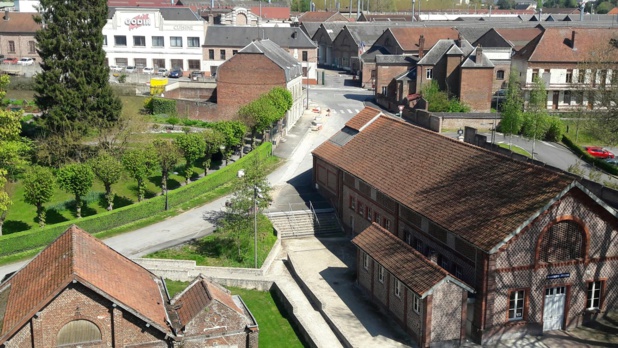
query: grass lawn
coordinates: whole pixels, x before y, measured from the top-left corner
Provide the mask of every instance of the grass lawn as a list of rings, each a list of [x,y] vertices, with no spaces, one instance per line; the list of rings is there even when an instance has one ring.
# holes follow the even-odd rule
[[[531,154],[524,149],[516,145],[512,144],[510,150],[515,153],[531,158],[532,157]],[[498,143],[499,147],[506,149],[509,149],[509,144],[505,143]]]
[[[172,280],[168,279],[165,279],[165,283],[170,296],[171,297],[173,298],[177,293],[179,293],[185,289],[189,284],[189,282],[177,281]]]
[[[585,122],[581,122],[579,126],[579,132],[577,129],[577,125],[575,121],[565,120],[564,122],[568,129],[568,131],[565,130],[565,135],[574,143],[581,146],[586,146],[591,145],[600,146],[604,145],[600,139],[592,132],[588,131],[585,126]]]
[[[195,260],[197,265],[206,266],[233,267],[241,267],[254,268],[254,238],[253,229],[242,235],[244,247],[241,252],[242,256],[238,257],[238,249],[233,236],[230,232],[216,232],[201,239],[179,246],[155,252],[144,257],[153,258],[185,260]],[[258,215],[258,267],[260,267],[268,255],[277,239],[270,221],[264,215]]]

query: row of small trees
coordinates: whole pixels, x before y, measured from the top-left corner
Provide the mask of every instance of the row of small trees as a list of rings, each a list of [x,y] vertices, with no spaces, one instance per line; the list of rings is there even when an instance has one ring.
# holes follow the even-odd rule
[[[254,145],[256,136],[261,133],[272,127],[274,123],[279,121],[284,117],[286,113],[293,106],[293,98],[291,94],[287,89],[280,87],[275,87],[267,93],[262,95],[258,98],[240,108],[238,112],[239,117],[248,125],[251,131],[252,139]]]

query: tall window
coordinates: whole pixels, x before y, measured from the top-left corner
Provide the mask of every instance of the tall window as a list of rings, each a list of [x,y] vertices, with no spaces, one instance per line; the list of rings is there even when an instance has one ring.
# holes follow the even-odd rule
[[[573,74],[573,70],[572,69],[568,69],[566,73],[565,82],[568,83],[572,83]]]
[[[8,44],[8,52],[10,53],[14,53],[16,52],[15,43],[14,41],[9,41]]]
[[[188,60],[188,65],[190,70],[200,70],[200,60]]]
[[[355,210],[356,210],[356,197],[352,196],[350,196],[349,207],[350,209]]]
[[[35,41],[29,41],[28,44],[28,50],[30,54],[32,54],[36,53],[36,46]]]
[[[215,58],[215,53],[214,49],[210,49],[209,48],[208,53],[209,60],[214,60]]]
[[[178,48],[179,47],[183,47],[182,38],[183,37],[176,37],[172,36],[171,38],[170,36],[170,46]]]
[[[162,36],[153,36],[152,39],[152,47],[164,47],[164,37]]]
[[[557,262],[583,258],[585,255],[584,234],[581,227],[574,221],[568,220],[556,223],[543,233],[539,245],[539,261],[544,262]]]
[[[496,79],[499,80],[504,80],[504,70],[498,70],[496,74]]]
[[[308,52],[306,51],[302,51],[302,60],[303,62],[307,62],[308,60]]]
[[[454,266],[454,274],[457,278],[462,279],[463,276],[462,267],[456,264]]]
[[[579,69],[578,71],[577,82],[580,83],[584,83],[585,81],[586,74],[586,70],[584,69]]]
[[[138,69],[146,67],[147,63],[147,60],[144,58],[135,58],[134,61],[136,68],[138,68]]]
[[[226,60],[226,51],[223,49],[221,49],[220,52],[220,60]]]
[[[199,37],[188,37],[187,40],[187,46],[190,47],[199,47],[200,45],[200,41]]]
[[[395,283],[394,290],[395,294],[397,297],[401,297],[401,282],[397,279],[395,279]]]
[[[602,292],[601,294],[602,288],[602,282],[600,281],[588,282],[587,296],[586,309],[599,309],[601,300]]]
[[[145,37],[146,36],[133,36],[133,46],[136,47],[144,47],[146,46]]]
[[[517,290],[510,293],[509,299],[508,320],[510,321],[523,320],[524,314],[524,302],[525,290]]]
[[[383,221],[383,226],[385,229],[390,231],[391,227],[391,223],[390,219],[384,218]]]
[[[103,37],[103,46],[107,46],[108,42],[107,44],[107,37],[105,34]]]
[[[405,240],[408,245],[412,245],[412,233],[409,231],[404,231],[405,236]]]
[[[426,79],[431,80],[429,79],[433,79],[433,69],[427,69],[426,72]]]
[[[382,94],[383,96],[387,96],[388,88],[387,86],[382,86]]]
[[[367,205],[366,212],[366,216],[367,220],[371,222],[372,220],[372,208],[368,206]]]
[[[379,225],[380,221],[380,217],[381,217],[379,213],[378,212],[374,212],[374,222],[378,223]]]
[[[532,82],[533,82],[539,78],[539,71],[538,69],[534,69],[532,73]]]
[[[114,45],[117,46],[127,46],[126,36],[114,36]]]
[[[378,279],[380,283],[383,283],[384,281],[384,267],[380,265],[378,269]]]
[[[564,91],[564,103],[566,104],[570,104],[571,102],[571,91],[570,91],[566,90],[568,91]]]
[[[363,203],[359,201],[358,204],[358,213],[362,218],[364,215],[364,207],[365,207]]]
[[[363,252],[363,268],[366,270],[368,270],[369,266],[369,258],[368,254]]]
[[[415,294],[413,296],[413,309],[415,313],[420,313],[420,305],[421,301],[420,297]]]
[[[424,254],[424,247],[423,242],[419,239],[415,239],[415,241],[413,247],[419,252],[423,254]]]

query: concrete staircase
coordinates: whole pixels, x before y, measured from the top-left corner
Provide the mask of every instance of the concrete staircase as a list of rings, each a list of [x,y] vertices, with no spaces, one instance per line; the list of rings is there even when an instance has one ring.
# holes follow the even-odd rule
[[[318,235],[324,235],[342,233],[343,230],[334,210],[335,209],[318,209],[314,210],[305,210],[268,213],[268,217],[282,239],[291,238],[297,238],[308,237]]]

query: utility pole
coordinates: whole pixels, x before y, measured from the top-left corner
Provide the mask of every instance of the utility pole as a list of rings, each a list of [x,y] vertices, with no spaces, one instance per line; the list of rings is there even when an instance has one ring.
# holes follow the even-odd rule
[[[412,0],[412,10],[411,21],[415,21],[415,0]]]
[[[254,265],[257,270],[258,266],[258,262],[257,241],[257,205],[258,187],[254,185]]]

